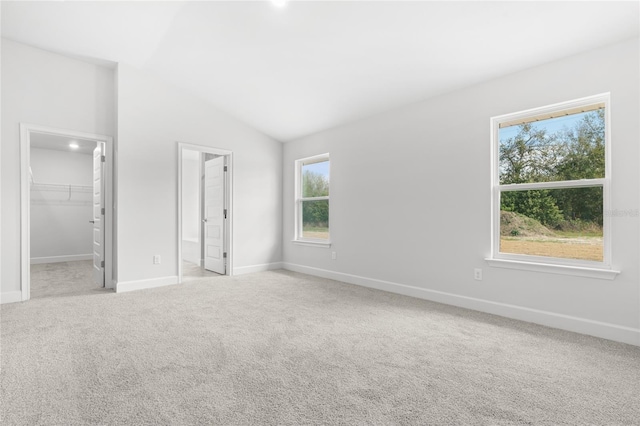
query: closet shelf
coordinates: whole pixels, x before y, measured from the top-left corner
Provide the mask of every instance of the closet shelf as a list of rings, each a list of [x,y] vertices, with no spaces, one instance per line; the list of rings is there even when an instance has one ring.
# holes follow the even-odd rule
[[[57,184],[35,183],[31,183],[31,190],[44,191],[52,191],[80,193],[93,193],[93,186],[75,185]]]
[[[31,183],[31,203],[41,205],[53,205],[57,204],[64,205],[92,205],[93,187],[91,186],[64,184]]]

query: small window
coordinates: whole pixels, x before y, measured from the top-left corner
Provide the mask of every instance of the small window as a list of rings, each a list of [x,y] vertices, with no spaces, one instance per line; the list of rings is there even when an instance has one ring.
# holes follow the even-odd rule
[[[328,244],[330,236],[329,227],[330,166],[329,153],[303,159],[296,160],[296,222],[295,239],[299,241],[324,244]]]
[[[610,267],[609,221],[604,213],[608,210],[609,175],[608,158],[609,137],[608,110],[609,98],[607,94],[523,112],[492,118],[493,156],[493,258],[575,266]]]

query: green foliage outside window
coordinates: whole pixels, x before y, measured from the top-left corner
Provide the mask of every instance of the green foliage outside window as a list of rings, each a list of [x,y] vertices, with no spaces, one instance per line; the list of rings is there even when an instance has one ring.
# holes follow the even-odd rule
[[[519,125],[517,135],[500,141],[499,151],[500,169],[500,185],[601,178],[605,177],[605,125],[604,108],[586,113],[570,127],[551,132],[535,123],[527,123]],[[566,189],[519,191],[502,191],[501,196],[501,210],[518,213],[537,220],[549,228],[560,229],[573,226],[577,222],[593,224],[601,227],[603,223],[603,203],[601,187],[587,187]]]
[[[303,222],[305,226],[324,228],[328,227],[329,221],[329,204],[328,200],[319,200],[315,201],[304,201],[302,206]],[[307,198],[329,196],[329,181],[324,175],[308,170],[304,170],[302,178],[302,185],[303,197]]]

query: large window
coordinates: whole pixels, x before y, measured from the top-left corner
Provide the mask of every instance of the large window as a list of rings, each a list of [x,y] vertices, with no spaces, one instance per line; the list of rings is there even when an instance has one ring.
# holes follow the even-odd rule
[[[295,164],[296,170],[296,222],[295,239],[299,241],[324,244],[328,244],[330,235],[329,230],[329,204],[330,182],[330,168],[329,153],[297,160]]]
[[[609,221],[607,215],[610,171],[608,165],[609,127],[608,113],[609,95],[605,94],[523,112],[492,118],[493,150],[493,258],[537,263],[606,268],[610,267]]]

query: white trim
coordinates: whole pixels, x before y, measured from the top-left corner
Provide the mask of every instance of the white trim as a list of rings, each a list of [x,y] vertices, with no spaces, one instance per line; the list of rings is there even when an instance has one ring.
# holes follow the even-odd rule
[[[551,189],[589,187],[602,187],[603,195],[603,212],[611,211],[611,126],[610,121],[611,111],[610,92],[596,95],[582,98],[575,100],[493,117],[490,119],[491,139],[491,226],[491,256],[487,261],[496,261],[490,265],[501,267],[600,278],[613,279],[620,272],[611,269],[612,264],[611,245],[611,216],[603,214],[603,262],[594,261],[544,257],[500,252],[500,192],[536,189]],[[499,177],[499,131],[501,122],[513,121],[560,111],[564,111],[595,104],[603,104],[605,117],[605,178],[579,180],[501,185]],[[539,264],[540,268],[533,269],[535,264]]]
[[[183,150],[180,143],[178,143],[177,148],[178,165],[177,170],[178,179],[177,186],[178,197],[177,210],[178,236],[177,234],[177,269],[178,283],[182,283],[183,268],[182,267],[182,243],[183,239],[182,234],[183,234],[182,227],[182,176]]]
[[[308,246],[314,247],[327,248],[331,247],[331,243],[330,241],[320,240],[315,240],[301,239],[299,240],[292,240],[292,244],[293,243],[297,245]]]
[[[302,167],[305,165],[313,164],[326,161],[329,162],[329,174],[331,166],[330,153],[324,153],[295,160],[294,165],[294,228],[294,242],[305,243],[309,245],[326,245],[326,242],[318,242],[303,238],[302,210],[302,203],[306,201],[320,201],[325,200],[329,201],[329,209],[331,210],[330,196],[314,197],[303,197],[301,191],[301,183],[302,179],[301,175]],[[331,216],[330,210],[329,212],[329,219]],[[331,231],[329,225],[329,236]]]
[[[178,220],[177,250],[178,254],[177,260],[178,282],[183,283],[182,258],[182,236],[183,232],[182,227],[182,166],[183,150],[190,150],[202,153],[207,153],[226,157],[227,173],[225,187],[225,192],[227,208],[227,221],[225,229],[225,242],[227,253],[226,275],[231,276],[235,274],[233,266],[233,169],[233,151],[201,145],[177,142],[178,156],[178,210],[177,214]]]
[[[5,259],[2,255],[2,247],[3,243],[2,232],[2,226],[0,226],[0,290],[1,292],[2,263],[2,259]],[[0,225],[2,222],[2,210],[3,212],[2,205],[4,199],[2,195],[2,188],[1,190],[2,185],[0,183]],[[2,116],[3,118],[2,109],[2,102],[0,102],[0,130],[2,127]],[[2,169],[2,153],[0,148],[0,176]],[[2,77],[1,66],[0,67],[0,87],[1,85]],[[2,296],[0,293],[0,305],[2,302]],[[0,58],[2,54],[0,46]],[[1,8],[0,10],[0,19],[1,17]],[[21,298],[21,292],[20,295]]]
[[[204,153],[208,153],[222,156],[226,155],[230,155],[234,152],[229,150],[213,147],[188,143],[178,142],[178,146],[181,148],[192,150]]]
[[[576,276],[599,279],[613,280],[621,272],[616,270],[610,269],[593,268],[577,266],[520,261],[516,260],[486,258],[485,260],[490,266],[509,269],[523,270],[537,272]]]
[[[30,136],[32,132],[66,136],[74,138],[94,140],[105,144],[105,192],[104,196],[105,208],[105,265],[105,287],[109,288],[108,284],[113,282],[115,274],[113,261],[115,257],[113,252],[115,248],[113,237],[114,222],[116,215],[113,194],[114,187],[113,182],[114,153],[113,140],[111,136],[97,134],[25,123],[20,123],[20,180],[21,190],[20,213],[21,274],[20,283],[23,302],[30,299],[30,186],[29,175],[30,153]]]
[[[246,266],[242,267],[238,267],[234,269],[234,275],[240,275],[270,270],[283,269],[283,262],[274,262],[272,263]]]
[[[120,293],[153,288],[161,287],[171,285],[178,284],[178,276],[168,276],[164,277],[149,279],[137,280],[122,282],[118,282],[116,286],[116,293]]]
[[[608,100],[609,102],[610,93],[606,92],[569,101],[560,102],[553,104],[520,111],[513,113],[509,113],[493,117],[492,119],[499,123],[506,121],[520,119],[525,119],[532,116],[537,116],[549,113],[553,113],[564,110],[570,110],[584,106],[601,103],[605,103],[605,110],[609,107]]]
[[[640,346],[640,329],[613,324],[535,309],[449,293],[354,275],[283,262],[283,269],[340,281],[347,283],[451,305],[551,327],[634,345]]]
[[[308,157],[302,158],[295,161],[300,162],[305,165],[309,165],[326,161],[330,160],[329,159],[329,152],[315,155]]]
[[[21,168],[20,172],[21,180],[20,222],[21,230],[21,254],[20,258],[21,268],[20,286],[22,294],[22,301],[29,300],[30,296],[30,201],[29,184],[30,148],[30,133],[29,126],[20,123],[20,164]]]
[[[605,98],[605,158],[605,181],[603,185],[603,259],[603,263],[609,267],[613,261],[612,254],[612,238],[611,215],[606,214],[611,208],[611,186],[613,169],[612,164],[612,141],[611,136],[612,132],[611,119],[611,107],[610,94],[606,93],[598,96]]]
[[[105,228],[104,232],[105,238],[105,275],[104,279],[105,283],[105,287],[115,289],[113,283],[117,273],[116,260],[115,228],[117,215],[115,197],[115,168],[116,164],[114,143],[113,138],[107,137],[105,144],[105,156],[104,175],[105,183],[104,187],[105,193],[103,200],[105,207]]]
[[[93,254],[85,254],[81,255],[75,255],[55,256],[30,258],[30,264],[44,264],[49,263],[68,262],[72,261],[93,260]]]
[[[10,292],[5,292],[0,294],[0,304],[5,304],[21,302],[22,300],[22,292],[20,291],[12,291]]]
[[[562,266],[586,269],[612,270],[611,265],[606,265],[602,262],[586,260],[566,258],[558,258],[542,256],[507,253],[499,253],[499,256],[491,257],[487,259],[517,262],[525,264],[537,264],[557,266],[563,267]]]
[[[587,187],[603,187],[606,183],[605,179],[601,178],[597,179],[569,180],[563,181],[541,182],[529,183],[497,185],[502,192],[527,190],[544,189],[561,189]]]
[[[298,201],[302,202],[303,201],[320,201],[329,200],[329,196],[321,196],[317,197],[301,197]]]
[[[568,115],[594,111],[605,107],[604,103],[591,103],[587,105],[580,102],[577,102],[578,107],[562,108],[562,111],[558,111],[554,109],[549,112],[544,113],[540,115],[532,114],[525,114],[521,115],[522,118],[510,121],[502,121],[500,124],[500,128],[510,127],[545,120],[561,117]],[[543,111],[547,111],[549,108],[542,108]]]

